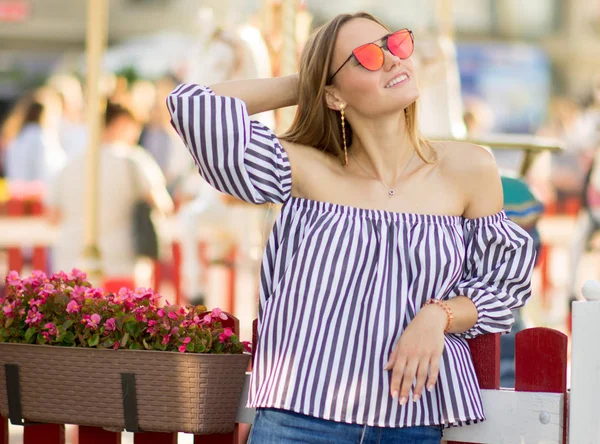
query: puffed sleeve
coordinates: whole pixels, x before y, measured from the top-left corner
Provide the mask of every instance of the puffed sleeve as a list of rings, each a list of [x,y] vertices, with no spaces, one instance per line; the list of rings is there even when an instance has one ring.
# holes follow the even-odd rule
[[[219,191],[229,194],[251,203],[260,204],[268,202],[283,203],[291,196],[291,168],[287,154],[276,136],[268,127],[249,118],[246,105],[241,99],[215,95],[210,88],[191,84],[181,84],[167,97],[167,106],[171,115],[171,123],[182,139],[192,155],[202,177]]]
[[[522,307],[531,295],[531,277],[535,259],[535,253],[532,239],[523,229],[508,219],[503,211],[498,214],[477,219],[465,219],[463,227],[465,246],[465,261],[462,277],[452,291],[450,297],[461,296],[469,297],[474,303],[478,311],[478,317],[474,326],[463,335],[467,338],[472,338],[482,334],[493,333],[509,333],[514,320],[512,310]]]

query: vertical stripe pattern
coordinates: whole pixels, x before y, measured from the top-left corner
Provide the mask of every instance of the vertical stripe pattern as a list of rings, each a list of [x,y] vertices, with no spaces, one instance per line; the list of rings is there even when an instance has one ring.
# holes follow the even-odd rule
[[[214,96],[209,89],[193,85],[180,85],[167,100],[173,124],[189,148],[203,176],[218,189],[253,203],[272,202],[285,203],[266,246],[261,272],[259,334],[248,406],[279,408],[334,421],[385,427],[402,427],[441,424],[448,426],[474,423],[485,419],[478,385],[466,338],[488,333],[508,332],[513,322],[511,311],[523,305],[530,296],[530,280],[534,259],[533,244],[529,236],[502,213],[474,220],[451,216],[436,216],[363,209],[290,196],[291,170],[286,153],[269,129],[249,120],[244,103],[238,99]],[[471,297],[478,310],[477,324],[463,335],[446,335],[438,382],[432,392],[425,391],[420,401],[400,406],[389,394],[391,373],[383,369],[397,340],[428,298],[448,299],[460,295]]]

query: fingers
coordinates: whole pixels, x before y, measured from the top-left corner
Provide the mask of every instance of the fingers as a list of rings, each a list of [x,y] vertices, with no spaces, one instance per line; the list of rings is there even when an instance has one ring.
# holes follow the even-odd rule
[[[398,398],[400,391],[400,385],[402,381],[402,378],[404,374],[406,362],[406,358],[404,357],[396,360],[393,364],[393,369],[392,376],[390,384],[390,389],[391,395],[394,399]]]
[[[423,387],[427,379],[430,359],[426,358],[427,359],[422,359],[419,363],[416,376],[417,380],[416,381],[415,387],[413,391],[413,401],[416,402],[421,398],[422,394]]]
[[[393,349],[388,361],[384,368],[384,370],[388,370],[392,369],[395,363],[398,352],[398,348],[396,345]]]
[[[402,377],[402,382],[400,392],[400,404],[403,405],[408,401],[409,392],[415,378],[416,373],[419,365],[419,360],[414,358],[406,364],[403,376]]]
[[[428,391],[432,391],[434,387],[437,382],[439,374],[439,366],[440,356],[437,356],[431,359],[430,365],[429,378],[428,378],[426,387]]]

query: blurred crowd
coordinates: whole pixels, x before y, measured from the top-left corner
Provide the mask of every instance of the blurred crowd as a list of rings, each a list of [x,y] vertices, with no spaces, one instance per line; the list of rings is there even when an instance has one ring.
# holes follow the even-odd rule
[[[190,63],[185,70],[152,81],[129,79],[123,76],[107,75],[102,81],[101,89],[106,99],[98,167],[98,222],[101,268],[105,279],[135,278],[138,284],[148,283],[157,261],[171,262],[170,242],[179,241],[182,257],[182,286],[185,302],[215,306],[223,303],[208,296],[206,270],[209,263],[230,261],[232,248],[236,247],[238,261],[257,274],[263,238],[266,208],[255,208],[214,190],[201,178],[186,147],[171,126],[169,113],[165,104],[166,98],[178,83],[192,80],[206,84],[235,78],[270,75],[269,61],[247,60],[251,52],[243,51],[244,42],[235,35],[217,31],[210,40],[192,49],[198,63]],[[86,158],[89,136],[85,120],[85,89],[80,79],[72,75],[54,75],[44,85],[20,97],[0,128],[0,174],[13,190],[23,187],[34,187],[43,199],[47,217],[58,229],[58,238],[52,249],[50,267],[53,272],[82,266],[85,228],[84,201],[89,198],[86,187]],[[164,245],[158,258],[139,256],[132,225],[140,200],[152,207],[152,218],[158,228],[159,241]],[[272,125],[275,120],[271,112],[257,117]],[[201,240],[207,248],[198,248]],[[260,63],[264,72],[255,67]]]

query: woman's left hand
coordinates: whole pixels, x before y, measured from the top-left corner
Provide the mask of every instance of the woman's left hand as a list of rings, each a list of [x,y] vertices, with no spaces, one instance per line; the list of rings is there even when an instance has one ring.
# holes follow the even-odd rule
[[[437,381],[439,370],[439,362],[444,349],[444,331],[447,321],[447,316],[444,309],[435,305],[430,305],[422,308],[408,326],[395,345],[384,370],[393,370],[390,388],[391,395],[395,399],[399,398],[402,406],[408,401],[409,392],[415,378],[417,379],[413,394],[413,401],[420,399],[426,381],[428,390],[432,389]]]

